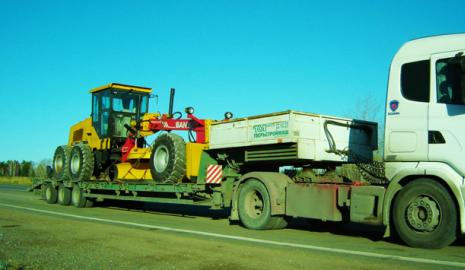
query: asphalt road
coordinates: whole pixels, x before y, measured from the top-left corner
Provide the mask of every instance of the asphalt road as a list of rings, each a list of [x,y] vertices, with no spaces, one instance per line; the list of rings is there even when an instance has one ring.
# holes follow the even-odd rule
[[[465,241],[459,240],[454,245],[438,250],[427,250],[410,248],[392,240],[383,239],[380,228],[349,224],[337,224],[299,220],[293,221],[288,229],[269,231],[255,231],[246,229],[237,224],[229,224],[224,212],[211,212],[205,208],[133,203],[129,207],[119,202],[104,202],[92,208],[80,209],[69,206],[49,205],[23,187],[0,184],[0,269],[7,264],[10,269],[18,268],[29,269],[234,269],[443,269],[465,269]]]

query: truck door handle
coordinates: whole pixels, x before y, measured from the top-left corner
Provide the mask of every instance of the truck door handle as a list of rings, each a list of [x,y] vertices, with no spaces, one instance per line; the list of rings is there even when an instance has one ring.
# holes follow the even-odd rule
[[[428,143],[431,144],[445,144],[446,142],[441,132],[439,131],[430,131],[432,130],[428,131]]]

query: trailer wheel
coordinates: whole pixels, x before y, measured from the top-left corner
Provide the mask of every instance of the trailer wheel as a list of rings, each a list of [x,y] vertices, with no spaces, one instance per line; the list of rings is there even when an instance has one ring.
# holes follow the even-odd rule
[[[85,197],[83,193],[83,191],[77,184],[75,185],[74,185],[72,190],[71,193],[71,202],[75,207],[80,208],[88,207],[92,207],[93,203],[93,201]]]
[[[166,133],[159,136],[155,141],[150,158],[150,167],[152,176],[156,182],[181,182],[185,175],[186,171],[186,149],[184,140],[178,135],[170,133]]]
[[[71,190],[63,185],[64,184],[60,184],[58,187],[57,202],[61,205],[69,205],[71,202]]]
[[[93,173],[94,169],[94,157],[93,152],[89,145],[85,144],[78,144],[74,146],[73,145],[70,155],[68,168],[70,177],[72,180],[77,181],[89,180]]]
[[[52,166],[53,164],[53,174],[52,174],[56,179],[61,180],[68,180],[69,176],[69,169],[68,169],[70,153],[71,151],[71,147],[67,145],[63,145],[57,147],[54,154],[53,161]]]
[[[45,199],[47,203],[52,204],[56,203],[57,201],[57,191],[55,187],[51,184],[47,184],[45,190]]]
[[[395,201],[393,207],[393,223],[399,237],[407,244],[412,247],[429,248],[441,248],[449,245],[456,239],[457,233],[457,221],[456,206],[449,193],[441,184],[431,179],[423,178],[407,184],[400,192]]]
[[[279,229],[287,226],[286,220],[281,216],[271,216],[271,205],[269,193],[267,189],[263,183],[255,179],[251,179],[244,183],[239,194],[238,202],[239,218],[244,226],[250,229],[262,230],[267,229]]]
[[[42,200],[46,200],[46,192],[47,186],[46,184],[42,184],[40,187],[40,196]]]

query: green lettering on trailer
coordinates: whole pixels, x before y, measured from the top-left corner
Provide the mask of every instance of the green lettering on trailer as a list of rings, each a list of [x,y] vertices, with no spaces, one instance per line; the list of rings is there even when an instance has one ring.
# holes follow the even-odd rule
[[[276,122],[260,124],[255,125],[252,127],[253,131],[251,138],[252,140],[256,140],[269,138],[284,137],[289,135],[289,125],[288,121],[279,121],[281,122]]]

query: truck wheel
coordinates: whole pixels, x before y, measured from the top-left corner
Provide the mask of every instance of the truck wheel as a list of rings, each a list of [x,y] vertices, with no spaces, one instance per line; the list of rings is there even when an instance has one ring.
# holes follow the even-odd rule
[[[440,248],[450,245],[456,238],[457,234],[457,221],[456,208],[455,204],[447,190],[439,183],[431,179],[423,178],[407,184],[399,193],[393,205],[393,223],[399,237],[407,244],[412,247],[429,248]]]
[[[88,200],[84,195],[82,190],[78,185],[74,185],[72,190],[71,197],[71,202],[75,207],[80,208],[88,207],[92,206],[87,202]]]
[[[94,158],[93,153],[89,145],[85,144],[78,144],[73,146],[70,154],[69,163],[68,167],[71,180],[78,181],[89,180],[93,173],[94,167]]]
[[[53,175],[56,179],[61,180],[68,180],[69,178],[69,172],[68,168],[69,160],[71,149],[71,147],[67,145],[63,145],[57,147],[54,154],[53,161],[52,166],[53,164]]]
[[[270,197],[267,189],[262,182],[254,179],[247,181],[242,187],[239,194],[238,208],[239,212],[239,218],[244,226],[250,229],[262,230],[267,229],[277,229],[284,228],[287,224],[286,220],[280,216],[271,216],[271,206]]]
[[[63,185],[64,184],[60,184],[58,187],[58,189],[57,200],[60,205],[69,205],[71,202],[71,190]]]
[[[56,203],[57,201],[57,191],[55,187],[51,184],[47,184],[45,190],[45,199],[47,203],[52,204]]]
[[[185,175],[186,171],[186,149],[184,140],[178,135],[170,133],[165,133],[156,138],[150,157],[150,167],[152,176],[156,182],[181,182]]]

